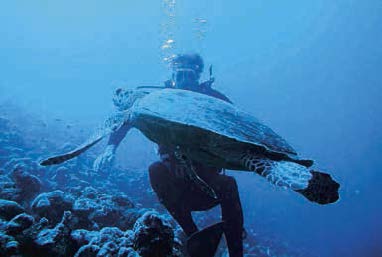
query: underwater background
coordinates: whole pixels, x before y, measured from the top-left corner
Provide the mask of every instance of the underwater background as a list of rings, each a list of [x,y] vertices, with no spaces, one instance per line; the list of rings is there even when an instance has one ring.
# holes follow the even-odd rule
[[[316,160],[315,168],[329,172],[341,185],[339,202],[323,207],[310,202],[293,192],[271,186],[257,175],[243,172],[227,172],[237,179],[242,200],[248,237],[245,242],[245,251],[250,256],[362,256],[371,257],[382,256],[382,173],[382,113],[380,105],[382,94],[382,2],[377,0],[299,1],[208,1],[166,0],[156,1],[131,0],[127,1],[2,1],[0,5],[0,198],[19,203],[14,214],[27,213],[19,219],[32,225],[33,229],[22,230],[7,223],[13,216],[0,216],[0,256],[30,256],[35,250],[33,245],[22,243],[28,232],[39,246],[40,256],[53,253],[59,256],[73,256],[86,240],[77,235],[76,243],[54,234],[61,233],[56,224],[65,227],[67,210],[84,203],[93,205],[88,211],[99,226],[95,227],[83,221],[81,229],[100,230],[104,227],[119,227],[125,234],[138,233],[143,228],[136,224],[148,217],[143,210],[156,210],[159,219],[169,216],[149,187],[147,168],[157,158],[155,146],[137,131],[131,131],[119,149],[115,169],[108,174],[93,174],[88,171],[102,146],[64,165],[45,168],[36,165],[39,159],[78,145],[113,111],[112,94],[117,87],[159,86],[172,75],[165,59],[174,54],[188,52],[201,53],[206,65],[203,79],[208,79],[208,66],[213,64],[214,88],[224,93],[238,106],[254,115],[281,135],[303,156]],[[219,209],[213,209],[206,214],[194,213],[199,225],[203,227],[219,219]],[[109,208],[114,215],[94,214],[96,210]],[[39,218],[51,215],[48,224]],[[1,203],[0,211],[4,211],[6,204]],[[60,207],[53,207],[58,198]],[[115,220],[128,222],[115,224]]]

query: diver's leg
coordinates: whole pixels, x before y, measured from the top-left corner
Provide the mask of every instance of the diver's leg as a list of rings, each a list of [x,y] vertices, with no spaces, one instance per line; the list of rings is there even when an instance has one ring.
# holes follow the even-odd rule
[[[175,208],[171,209],[171,207],[166,207],[172,216],[178,223],[179,224],[186,235],[189,236],[198,231],[198,229],[192,218],[191,211],[187,210],[182,210]]]
[[[198,230],[192,218],[191,212],[185,205],[187,201],[184,197],[184,193],[185,187],[180,180],[175,177],[171,172],[168,166],[162,162],[156,162],[151,164],[149,168],[149,174],[151,186],[158,197],[160,202],[162,203],[172,216],[178,223],[186,234],[188,236],[192,234]]]
[[[212,179],[208,179],[207,183],[209,183],[216,193],[220,200],[222,213],[222,219],[225,223],[224,231],[226,239],[230,257],[243,257],[243,215],[241,203],[237,185],[235,179],[232,177],[224,175],[216,175],[216,177]]]

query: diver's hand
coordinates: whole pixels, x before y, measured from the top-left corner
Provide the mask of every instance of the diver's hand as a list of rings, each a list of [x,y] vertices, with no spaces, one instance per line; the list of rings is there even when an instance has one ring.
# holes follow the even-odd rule
[[[115,158],[115,154],[116,148],[114,145],[108,145],[103,153],[104,154],[99,155],[93,164],[93,168],[95,171],[99,171],[112,167]]]

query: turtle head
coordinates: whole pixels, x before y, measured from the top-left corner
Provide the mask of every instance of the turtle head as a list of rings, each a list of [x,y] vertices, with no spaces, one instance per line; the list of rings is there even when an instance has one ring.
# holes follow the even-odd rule
[[[118,88],[115,92],[113,96],[113,102],[116,107],[119,111],[124,111],[132,107],[135,102],[147,94],[147,92],[140,90],[135,90]]]

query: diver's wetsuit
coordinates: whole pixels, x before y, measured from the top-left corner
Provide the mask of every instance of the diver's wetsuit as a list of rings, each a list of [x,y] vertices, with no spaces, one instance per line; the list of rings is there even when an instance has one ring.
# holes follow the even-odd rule
[[[159,153],[162,160],[154,163],[149,167],[149,173],[151,185],[153,189],[156,193],[160,201],[167,209],[188,236],[199,230],[192,219],[191,212],[207,210],[219,204],[221,205],[222,219],[225,223],[225,227],[224,231],[229,251],[230,257],[243,257],[243,214],[236,181],[233,177],[222,174],[220,168],[205,166],[199,163],[193,162],[194,170],[216,193],[217,199],[212,198],[207,194],[203,192],[192,182],[183,177],[179,177],[175,175],[176,158],[172,150],[164,146],[159,146]],[[200,87],[198,92],[218,98],[225,101],[230,102],[228,98],[219,92],[208,87]]]

